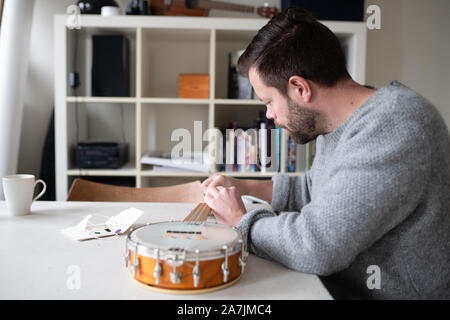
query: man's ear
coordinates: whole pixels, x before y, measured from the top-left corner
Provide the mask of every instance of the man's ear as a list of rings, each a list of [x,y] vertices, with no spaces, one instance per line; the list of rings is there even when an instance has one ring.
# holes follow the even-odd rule
[[[289,90],[296,98],[300,98],[306,103],[310,102],[312,96],[312,92],[311,87],[309,81],[302,77],[298,76],[291,76],[289,80]]]

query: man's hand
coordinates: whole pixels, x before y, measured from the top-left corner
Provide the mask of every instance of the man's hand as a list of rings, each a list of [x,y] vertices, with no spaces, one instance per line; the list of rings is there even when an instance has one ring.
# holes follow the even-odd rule
[[[214,174],[214,175],[204,181],[201,185],[202,190],[205,195],[207,190],[210,187],[217,187],[219,186],[227,188],[231,187],[235,187],[238,193],[241,195],[247,194],[247,191],[245,187],[245,181],[227,176],[226,176],[219,174]]]
[[[242,217],[246,212],[245,206],[242,201],[241,195],[235,186],[227,187],[219,186],[215,187],[210,185],[206,190],[206,192],[204,200],[213,211],[214,214],[218,221],[219,222],[231,226],[236,226],[239,222]]]

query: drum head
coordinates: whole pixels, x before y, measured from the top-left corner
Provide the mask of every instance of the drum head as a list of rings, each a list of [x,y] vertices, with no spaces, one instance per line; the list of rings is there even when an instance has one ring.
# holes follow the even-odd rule
[[[227,246],[230,253],[240,249],[239,240],[241,239],[241,235],[239,231],[230,227],[224,225],[211,223],[195,223],[179,221],[180,222],[166,222],[151,224],[140,228],[130,233],[129,238],[131,242],[140,246],[147,248],[150,254],[153,255],[153,250],[158,249],[165,251],[176,249],[184,250],[191,253],[197,250],[203,253],[210,251],[214,251],[221,250],[223,246]]]

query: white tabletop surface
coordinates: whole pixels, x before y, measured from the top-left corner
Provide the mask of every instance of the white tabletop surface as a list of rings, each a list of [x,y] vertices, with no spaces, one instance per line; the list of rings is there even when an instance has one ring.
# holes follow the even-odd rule
[[[115,215],[126,209],[133,207],[145,211],[135,224],[138,224],[184,218],[196,204],[174,203],[62,202],[38,201],[32,204],[31,214],[19,217],[8,216],[5,202],[0,200],[0,299],[192,299],[258,299],[328,299],[332,298],[317,276],[302,273],[290,270],[279,264],[265,260],[250,254],[245,272],[237,283],[227,288],[213,292],[194,295],[172,295],[153,291],[133,280],[125,268],[122,258],[124,252],[126,239],[125,235],[79,242],[72,239],[62,233],[61,229],[76,225],[88,214]],[[79,288],[73,286],[72,277],[79,274]],[[248,210],[257,205],[247,205]]]

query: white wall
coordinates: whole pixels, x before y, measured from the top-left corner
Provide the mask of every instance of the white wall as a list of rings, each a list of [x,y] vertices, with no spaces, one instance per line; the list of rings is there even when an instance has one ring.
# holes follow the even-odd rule
[[[366,4],[378,4],[381,9],[381,30],[368,30],[367,65],[367,83],[380,87],[393,80],[398,80],[423,95],[437,107],[450,127],[450,17],[450,1],[446,0],[366,0]]]
[[[2,15],[2,25],[0,31],[0,144],[0,176],[5,176],[17,172],[17,168],[20,142],[20,133],[22,125],[25,87],[27,73],[29,45],[30,44],[31,24],[34,2],[34,0],[16,0],[6,2],[3,10],[0,14]],[[4,199],[3,187],[0,183],[0,200]]]
[[[450,0],[366,0],[366,4],[378,4],[381,8],[381,30],[368,31],[367,83],[380,87],[395,79],[400,81],[422,94],[438,107],[450,127],[450,38],[447,34],[450,30],[450,20],[447,16],[450,12]],[[30,49],[30,58],[28,70],[27,91],[25,101],[18,169],[21,173],[39,174],[43,145],[53,103],[53,14],[65,12],[67,6],[76,2],[76,0],[36,0],[34,8]],[[280,0],[255,0],[237,1],[223,0],[225,1],[260,6],[265,2],[279,7]],[[212,11],[210,16],[245,16],[247,15],[226,11]],[[129,0],[117,1],[123,10],[128,4]]]
[[[28,71],[22,125],[22,130],[19,155],[18,172],[39,175],[43,147],[53,105],[53,14],[58,13],[65,13],[67,7],[75,2],[74,0],[35,0],[32,24]]]

